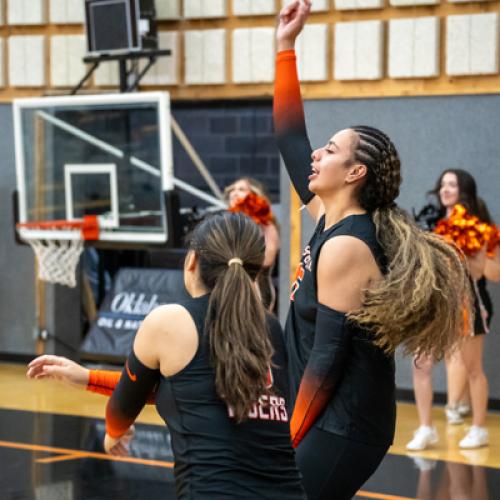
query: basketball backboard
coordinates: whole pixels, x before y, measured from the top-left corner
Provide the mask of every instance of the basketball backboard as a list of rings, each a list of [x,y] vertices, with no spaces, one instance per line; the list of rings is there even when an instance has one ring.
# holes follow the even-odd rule
[[[60,220],[79,221],[86,215],[98,215],[100,229],[99,241],[138,244],[167,242],[168,236],[164,192],[174,188],[173,176],[169,94],[162,92],[145,92],[132,94],[117,94],[19,99],[14,101],[14,118],[17,182],[20,223]],[[43,239],[75,239],[75,231],[57,231],[43,230]],[[18,232],[23,239],[41,238],[40,230],[22,227]]]

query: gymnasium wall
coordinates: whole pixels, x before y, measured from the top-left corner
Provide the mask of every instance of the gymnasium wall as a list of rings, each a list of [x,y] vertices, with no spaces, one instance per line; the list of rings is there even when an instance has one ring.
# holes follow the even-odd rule
[[[484,198],[495,220],[500,223],[500,205],[499,201],[500,185],[500,95],[479,95],[471,96],[416,97],[398,98],[317,101],[307,101],[305,105],[309,132],[313,148],[321,146],[338,130],[356,124],[370,124],[383,130],[392,138],[398,149],[402,160],[403,184],[398,203],[407,210],[422,208],[426,201],[425,193],[433,187],[441,171],[450,167],[464,168],[470,171],[477,180],[480,197]],[[494,317],[491,334],[485,338],[485,364],[490,384],[491,398],[500,399],[500,378],[498,374],[498,361],[500,357],[500,284],[490,284],[490,290],[497,313]],[[411,390],[411,359],[399,356],[397,366],[397,383],[399,388]],[[313,231],[313,224],[306,214],[302,214],[301,247],[305,245]],[[284,271],[281,276],[281,311],[286,310],[289,277]],[[290,190],[286,189],[287,175],[282,170],[282,209],[285,213],[290,203]],[[445,391],[444,372],[441,365],[435,372],[436,390]],[[288,266],[282,262],[283,272]]]
[[[313,0],[313,11],[297,46],[300,73],[306,97],[311,98],[461,94],[496,93],[499,83],[499,0]],[[174,99],[218,99],[271,96],[274,76],[274,60],[276,13],[291,0],[156,0],[160,47],[172,50],[172,57],[161,58],[143,82],[143,89],[168,89]],[[0,88],[0,100],[9,100],[17,96],[63,93],[77,83],[87,69],[81,60],[86,51],[83,21],[83,0],[0,0]],[[83,91],[116,89],[118,82],[117,63],[103,63]]]
[[[35,283],[33,271],[33,253],[29,247],[15,245],[14,238],[12,204],[12,192],[16,187],[11,105],[1,104],[0,109],[0,148],[1,156],[0,181],[0,232],[2,236],[0,246],[0,265],[1,281],[0,304],[0,352],[29,353],[34,352],[33,330],[35,323]]]
[[[500,123],[499,24],[500,0],[313,0],[314,10],[297,47],[299,67],[314,146],[324,143],[326,133],[360,121],[378,125],[392,135],[403,157],[405,182],[400,201],[405,208],[420,207],[440,170],[451,165],[470,168],[478,179],[480,190],[499,222],[500,208],[496,201],[500,173],[498,132]],[[274,32],[278,10],[291,0],[156,0],[161,48],[172,48],[172,57],[162,58],[143,81],[142,90],[169,90],[176,106],[177,118],[221,185],[249,169],[268,183],[277,200],[276,151],[269,136],[270,108],[274,75]],[[3,289],[0,305],[0,352],[32,353],[35,304],[32,250],[13,244],[10,194],[15,186],[14,152],[10,102],[16,97],[67,94],[88,68],[80,61],[85,52],[82,0],[0,0],[0,103],[2,169],[0,175],[2,198],[0,225],[4,237],[0,248]],[[295,237],[294,210],[288,225],[289,206],[298,202],[291,197],[287,177],[281,177],[281,231],[283,242],[281,253],[281,315],[286,309],[291,261],[296,262],[311,226],[304,221],[301,238]],[[117,91],[117,63],[102,64],[83,90],[87,93]],[[493,397],[500,400],[500,381],[494,382],[495,359],[500,350],[495,334],[487,338],[486,359]],[[175,163],[195,185],[203,187],[178,145],[174,144]],[[409,360],[398,361],[398,386],[411,388]],[[249,106],[238,99],[269,99]],[[499,286],[491,288],[496,304],[500,304]],[[442,371],[437,371],[438,388],[444,388]],[[500,321],[498,315],[492,328],[500,332]],[[57,316],[57,303],[53,300],[52,313]]]
[[[243,176],[256,177],[267,186],[273,203],[279,202],[280,193],[279,182],[279,153],[275,142],[272,123],[272,111],[271,100],[241,100],[202,102],[185,101],[172,103],[172,112],[179,125],[186,133],[193,146],[203,160],[217,184],[223,188]],[[207,184],[198,171],[177,139],[173,139],[173,152],[174,175],[186,182],[202,190],[207,190]],[[181,191],[181,206],[199,206],[202,202]]]
[[[269,189],[273,203],[279,202],[280,191],[279,156],[272,129],[271,100],[248,101],[241,100],[195,103],[183,101],[173,103],[172,113],[211,172],[216,182],[222,188],[242,176],[257,176]],[[33,253],[29,247],[15,245],[14,238],[11,194],[16,187],[12,111],[11,104],[0,104],[0,150],[3,158],[0,174],[0,184],[2,191],[2,207],[0,215],[0,230],[4,236],[0,249],[0,267],[3,279],[2,292],[0,299],[0,353],[33,354],[35,347],[33,336],[35,325],[35,281],[33,271]],[[78,307],[80,297],[74,296],[76,304],[61,306],[61,301],[67,300],[71,290],[64,287],[53,287],[49,285],[47,289],[47,324],[51,333],[64,318],[68,307]],[[173,139],[174,175],[200,189],[207,190],[207,185],[178,141]],[[78,346],[80,340],[79,323],[79,310],[75,314],[76,328],[63,326],[60,334],[65,341]],[[205,204],[181,191],[181,206],[186,207],[199,206]]]

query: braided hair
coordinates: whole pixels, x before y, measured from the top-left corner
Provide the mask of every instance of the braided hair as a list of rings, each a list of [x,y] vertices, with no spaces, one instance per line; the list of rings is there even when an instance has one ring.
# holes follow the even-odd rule
[[[373,212],[377,208],[393,205],[399,194],[399,189],[402,181],[399,155],[394,145],[387,135],[377,129],[367,126],[356,126],[351,128],[358,134],[358,142],[354,152],[354,160],[367,166],[367,180],[361,190],[359,200],[363,208],[369,212]]]
[[[401,164],[397,150],[387,135],[375,128],[367,126],[353,126],[352,130],[358,135],[353,147],[353,161],[364,164],[367,168],[366,180],[359,190],[358,199],[362,207],[371,214],[376,228],[377,238],[383,249],[387,260],[387,268],[383,279],[373,284],[365,291],[361,308],[348,314],[350,320],[370,329],[375,334],[375,343],[387,352],[392,354],[400,344],[405,353],[429,355],[439,360],[456,345],[469,326],[470,314],[464,316],[464,307],[471,311],[470,287],[465,260],[457,250],[438,236],[421,230],[413,221],[410,216],[395,203],[401,184]]]

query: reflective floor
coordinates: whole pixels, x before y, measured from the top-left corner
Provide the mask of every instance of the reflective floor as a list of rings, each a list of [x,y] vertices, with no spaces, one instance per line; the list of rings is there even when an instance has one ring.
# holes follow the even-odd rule
[[[378,492],[370,498],[397,499],[448,500],[495,500],[500,498],[500,469],[450,462],[438,461],[414,457],[401,456],[388,454],[374,476],[363,486],[363,491]],[[357,498],[367,497],[362,492]]]
[[[40,500],[68,500],[118,498],[125,500],[132,499],[175,499],[172,469],[173,465],[168,432],[163,427],[139,424],[132,446],[130,458],[110,460],[108,455],[104,454],[101,445],[104,434],[104,424],[102,420],[58,415],[40,414],[11,410],[0,410],[0,499],[5,500],[35,499]]]
[[[168,431],[150,414],[151,408],[142,417],[143,423],[137,425],[131,456],[117,459],[103,453],[101,445],[104,433],[104,421],[96,417],[103,414],[105,398],[77,391],[69,392],[60,384],[25,381],[24,367],[0,365],[0,500],[69,500],[118,498],[122,499],[173,500],[175,496],[172,470],[173,462]],[[464,433],[466,426],[446,427],[441,410],[436,408],[436,419],[442,441],[434,449],[417,455],[409,456],[404,452],[404,444],[411,436],[411,430],[416,424],[414,407],[410,405],[399,405],[397,438],[395,444],[376,473],[363,487],[356,498],[444,500],[473,500],[500,499],[500,454],[495,437],[500,430],[500,419],[496,414],[489,417],[492,446],[474,451],[460,452],[455,443]],[[71,400],[66,412],[62,407]]]

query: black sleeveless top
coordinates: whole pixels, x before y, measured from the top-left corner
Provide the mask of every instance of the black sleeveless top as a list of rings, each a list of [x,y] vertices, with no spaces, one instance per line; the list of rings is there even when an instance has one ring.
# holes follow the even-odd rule
[[[393,357],[388,356],[373,344],[370,332],[348,323],[351,343],[344,373],[328,405],[315,424],[318,428],[361,442],[370,444],[386,446],[392,443],[395,429],[396,408],[395,403],[395,366]],[[314,340],[316,311],[318,306],[316,273],[319,254],[323,244],[331,238],[342,235],[355,237],[363,241],[370,249],[382,273],[386,271],[386,260],[381,247],[377,240],[375,226],[369,214],[349,216],[324,231],[325,220],[324,215],[320,220],[310,241],[304,251],[291,292],[291,304],[285,328],[285,338],[288,355],[288,364],[290,387],[290,404],[294,404]]]
[[[288,389],[286,377],[286,354],[281,327],[274,317],[268,315],[268,324],[275,353],[273,359],[272,378],[274,395],[255,405],[247,420],[237,425],[230,416],[230,410],[216,394],[214,382],[214,371],[210,363],[208,339],[204,332],[204,323],[208,304],[209,294],[199,298],[189,299],[180,303],[190,314],[195,322],[199,338],[199,346],[193,359],[183,370],[171,377],[162,377],[157,393],[156,404],[159,413],[168,425],[175,459],[176,494],[178,499],[274,499],[278,498],[295,499],[305,499],[290,439],[288,405],[285,399]]]
[[[487,286],[487,282],[484,276],[476,281],[477,291],[474,295],[475,318],[474,325],[474,334],[486,333],[491,324],[493,313],[493,304]],[[486,321],[486,329],[483,321],[480,306],[482,303],[488,314]]]

